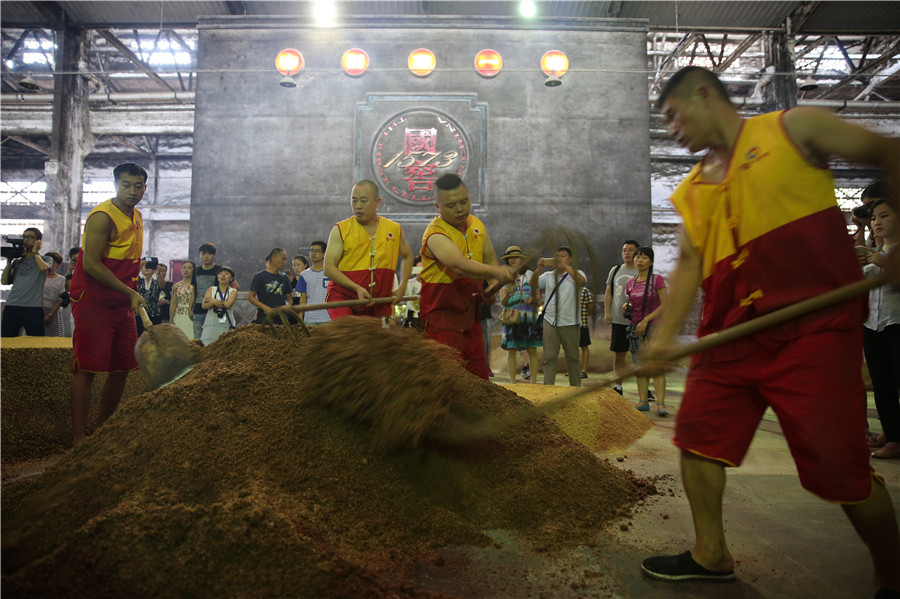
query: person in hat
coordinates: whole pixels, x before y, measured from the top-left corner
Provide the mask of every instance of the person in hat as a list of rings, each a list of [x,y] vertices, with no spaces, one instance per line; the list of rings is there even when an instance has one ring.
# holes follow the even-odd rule
[[[511,384],[516,382],[517,364],[517,352],[522,351],[527,353],[529,370],[532,374],[530,382],[536,383],[538,370],[537,349],[542,346],[542,332],[537,323],[539,301],[539,297],[530,284],[531,270],[520,271],[516,279],[502,288],[499,295],[499,300],[504,309],[501,315],[501,322],[511,317],[517,320],[508,324],[502,324],[502,348],[508,352],[508,367]],[[526,257],[519,246],[509,246],[501,259],[506,264],[517,271]]]

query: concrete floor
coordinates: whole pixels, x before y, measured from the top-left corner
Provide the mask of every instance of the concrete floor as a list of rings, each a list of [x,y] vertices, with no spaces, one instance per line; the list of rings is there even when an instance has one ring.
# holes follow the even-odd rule
[[[523,597],[558,598],[566,597],[667,598],[819,598],[852,599],[874,596],[869,554],[839,507],[825,502],[802,489],[776,418],[769,412],[760,426],[743,466],[729,471],[725,500],[726,527],[730,548],[737,561],[738,580],[732,583],[700,582],[664,583],[643,577],[638,566],[643,557],[660,553],[680,553],[692,547],[693,530],[687,501],[680,482],[678,452],[672,444],[674,417],[660,418],[651,412],[648,416],[656,426],[624,452],[608,454],[611,462],[642,477],[655,478],[659,494],[640,505],[626,528],[620,523],[600,537],[596,545],[562,558],[520,569],[522,584],[510,586],[509,582],[471,588],[471,597]],[[885,480],[896,507],[900,507],[900,460],[872,460],[875,469]],[[684,372],[669,374],[667,405],[673,417],[677,412],[683,390]],[[870,430],[881,431],[870,393],[869,402]],[[636,401],[637,389],[633,380],[625,383],[625,397]],[[497,384],[509,382],[495,367]],[[507,543],[502,551],[515,552],[514,543]],[[477,557],[471,565],[480,570]],[[586,383],[600,376],[592,373]]]

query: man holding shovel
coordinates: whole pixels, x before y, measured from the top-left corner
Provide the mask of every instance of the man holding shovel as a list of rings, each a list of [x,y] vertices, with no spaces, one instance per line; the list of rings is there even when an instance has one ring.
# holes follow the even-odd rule
[[[141,307],[146,307],[146,302],[136,290],[142,251],[143,229],[141,213],[136,207],[146,191],[147,172],[135,163],[123,163],[113,169],[117,196],[101,203],[91,211],[86,220],[81,251],[76,262],[70,289],[75,328],[73,336],[74,371],[70,395],[74,447],[84,441],[94,375],[99,372],[109,373],[101,395],[101,404],[97,422],[98,427],[115,412],[123,393],[128,372],[138,368],[134,353],[137,337],[135,313]]]
[[[420,321],[427,337],[458,350],[463,363],[470,372],[486,380],[491,376],[487,366],[480,321],[479,297],[483,299],[483,281],[508,283],[516,278],[510,266],[500,266],[484,224],[476,217],[469,213],[471,204],[467,188],[458,175],[450,173],[439,177],[435,184],[437,189],[435,206],[439,213],[428,226],[423,234],[420,310]]]
[[[834,185],[826,160],[833,157],[880,166],[894,178],[900,175],[900,150],[896,142],[812,108],[800,108],[743,119],[731,104],[724,87],[711,71],[689,66],[671,77],[657,102],[675,139],[693,152],[708,150],[705,156],[671,197],[684,219],[679,261],[672,275],[668,311],[646,350],[646,359],[662,356],[672,345],[701,285],[705,295],[698,335],[714,333],[862,278],[846,229],[845,220],[834,199]],[[722,509],[726,467],[740,465],[767,405],[776,412],[795,461],[803,488],[841,505],[872,554],[879,597],[897,597],[900,590],[900,537],[889,493],[871,468],[865,438],[865,392],[861,377],[862,322],[867,297],[862,296],[694,355],[677,421],[674,442],[681,450],[682,477],[691,506],[697,540],[691,550],[679,555],[647,558],[640,567],[650,577],[673,581],[690,579],[733,580],[735,560],[725,542]],[[797,268],[778,268],[788,250]]]
[[[376,214],[382,200],[377,185],[371,180],[362,180],[354,185],[351,194],[351,207],[355,215],[336,224],[329,236],[324,262],[324,274],[330,281],[327,292],[327,303],[351,300],[369,300],[382,297],[392,297],[394,305],[401,300],[411,273],[413,256],[409,245],[399,224]],[[364,306],[328,308],[328,313],[332,319],[356,314],[381,317],[390,316],[393,311],[391,303],[370,304]],[[402,278],[398,286],[394,288],[395,272],[400,257]]]

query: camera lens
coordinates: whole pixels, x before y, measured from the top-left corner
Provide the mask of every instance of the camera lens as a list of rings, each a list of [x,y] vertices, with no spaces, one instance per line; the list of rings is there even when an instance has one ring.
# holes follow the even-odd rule
[[[863,205],[853,209],[853,215],[859,218],[866,219],[870,218],[870,211],[868,205]]]

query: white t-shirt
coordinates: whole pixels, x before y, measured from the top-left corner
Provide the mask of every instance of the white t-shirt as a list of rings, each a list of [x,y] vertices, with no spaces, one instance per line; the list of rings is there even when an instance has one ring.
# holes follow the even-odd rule
[[[612,319],[612,323],[626,325],[631,323],[624,317],[622,311],[627,298],[625,288],[628,281],[639,274],[636,267],[630,268],[622,264],[616,273],[616,266],[610,270],[606,283],[612,290],[612,300],[610,308],[610,314]],[[615,272],[615,281],[612,281],[614,271]]]
[[[538,283],[544,305],[543,312],[545,322],[554,326],[563,326],[580,325],[580,308],[576,291],[575,281],[566,273],[559,275],[554,269],[539,275]],[[559,281],[561,277],[561,282],[557,291],[552,293]],[[578,273],[584,278],[585,274],[579,269]],[[557,305],[559,309],[559,318],[557,318]]]
[[[325,303],[327,288],[330,281],[324,274],[324,269],[320,271],[316,271],[309,268],[300,273],[295,290],[300,293],[305,293],[307,296],[307,303]],[[304,316],[304,322],[309,323],[320,323],[329,322],[331,319],[327,310],[315,310],[306,312]]]

